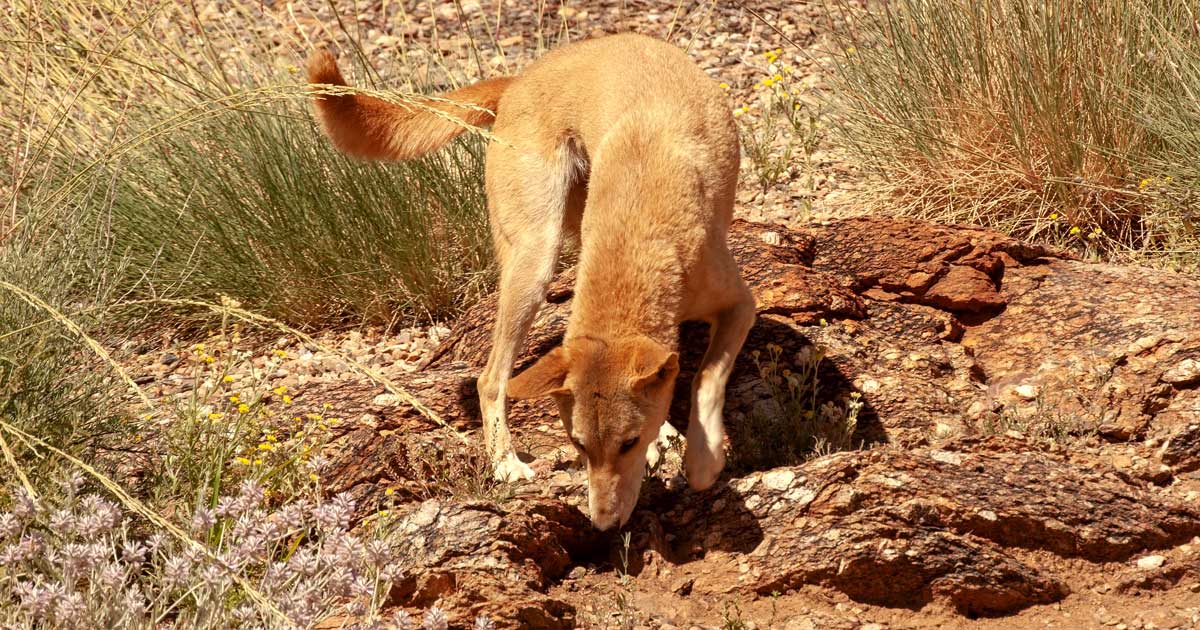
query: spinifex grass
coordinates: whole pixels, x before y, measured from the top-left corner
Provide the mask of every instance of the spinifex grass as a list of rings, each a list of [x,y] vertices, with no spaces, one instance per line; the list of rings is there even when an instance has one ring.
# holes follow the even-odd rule
[[[843,41],[836,83],[846,140],[878,177],[863,201],[873,208],[890,209],[946,221],[978,223],[1071,246],[1091,254],[1144,256],[1193,268],[1200,262],[1200,235],[1187,217],[1194,213],[1200,146],[1197,142],[1200,41],[1195,3],[1185,0],[1081,0],[1061,3],[1038,0],[901,0],[860,18]]]
[[[361,164],[339,155],[308,119],[303,106],[277,105],[277,116],[234,111],[158,141],[152,154],[122,165],[122,179],[108,221],[120,238],[116,253],[127,256],[137,276],[124,279],[147,295],[175,294],[206,300],[229,294],[256,311],[298,324],[313,325],[348,319],[390,324],[402,317],[443,318],[454,314],[488,285],[489,245],[482,186],[482,145],[470,139],[426,159],[403,165]]]
[[[482,142],[471,137],[432,157],[407,165],[364,165],[341,156],[315,128],[298,64],[312,44],[305,33],[277,25],[271,38],[243,32],[245,26],[281,19],[282,13],[238,4],[225,14],[183,3],[142,3],[98,13],[85,2],[69,0],[44,6],[37,2],[0,18],[4,27],[19,36],[3,43],[6,80],[0,82],[2,128],[12,134],[13,160],[6,171],[4,237],[39,215],[50,215],[49,225],[67,215],[101,237],[90,269],[124,295],[215,300],[219,294],[229,295],[260,312],[304,327],[351,320],[386,324],[452,316],[488,283],[490,262],[482,187]],[[463,75],[429,63],[424,67],[393,67],[395,79],[410,88]],[[319,39],[341,42],[347,67],[356,65],[362,85],[378,85],[380,76],[364,66],[350,35],[326,32]],[[107,193],[96,203],[80,203],[97,181]]]

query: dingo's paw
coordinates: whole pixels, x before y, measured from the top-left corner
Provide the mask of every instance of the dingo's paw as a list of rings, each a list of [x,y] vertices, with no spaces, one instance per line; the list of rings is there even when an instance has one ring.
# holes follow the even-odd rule
[[[719,445],[714,450],[710,450],[700,443],[694,446],[689,442],[685,455],[685,472],[689,485],[693,490],[700,491],[710,488],[716,481],[723,469],[725,462],[725,455],[723,450]]]
[[[534,479],[536,475],[534,469],[518,459],[515,453],[509,453],[505,458],[495,464],[494,469],[494,478],[499,481],[504,482],[516,482]]]

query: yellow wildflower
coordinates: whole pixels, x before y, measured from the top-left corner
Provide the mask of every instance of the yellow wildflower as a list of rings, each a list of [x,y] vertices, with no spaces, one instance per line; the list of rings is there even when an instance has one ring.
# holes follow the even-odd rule
[[[266,434],[265,439],[269,442],[277,442],[278,440],[277,436],[273,433],[270,433]]]
[[[201,359],[207,364],[211,364],[215,362],[215,358],[211,356],[207,355],[206,355]]]
[[[1057,220],[1059,216],[1058,213],[1051,213],[1049,216],[1050,220]]]
[[[283,403],[288,405],[292,404],[293,400],[291,396],[285,394],[282,398]],[[297,421],[299,421],[299,418],[297,418]]]
[[[394,495],[395,491],[393,488],[387,488],[385,491],[385,496],[390,496]]]
[[[734,117],[738,117],[742,116],[745,112],[745,108],[744,107],[740,107],[735,109],[734,109],[732,113]]]
[[[243,465],[249,465],[251,464],[251,460],[245,457],[238,457],[237,459],[236,457],[236,462]]]
[[[277,395],[281,396],[286,393],[287,389],[286,385],[281,385],[278,387],[273,389],[272,392]]]
[[[729,83],[725,83],[723,82],[719,84],[719,87],[724,90],[726,90],[730,89]]]
[[[197,343],[192,346],[192,347],[193,352],[202,353],[205,349],[205,345],[201,343]]]
[[[856,47],[850,46],[852,47],[850,47],[846,49],[846,53],[849,55],[856,53]]]
[[[208,414],[208,420],[213,421],[220,420],[224,415],[223,413],[215,412]]]
[[[1076,235],[1080,233],[1081,229],[1077,226],[1073,226],[1068,232],[1072,235]]]
[[[280,358],[287,358],[287,352],[281,349],[275,349],[274,352],[275,355]]]
[[[310,472],[309,477],[313,482],[317,482],[319,478],[317,474],[315,473],[311,473]]]
[[[238,412],[244,414],[249,412],[250,408],[246,403],[240,403],[237,408]]]
[[[767,78],[762,81],[762,86],[765,87],[769,87],[773,86],[775,82],[773,78]]]
[[[326,410],[332,409],[332,405],[328,402],[324,402],[323,404],[322,402],[322,408]]]
[[[275,448],[274,444],[267,442],[263,442],[258,445],[258,450],[263,451],[271,451]]]
[[[263,465],[263,460],[261,459],[257,459],[253,460],[253,466],[259,466]]]
[[[230,383],[234,382],[234,378],[230,375],[225,375],[221,380],[225,383]]]
[[[780,74],[777,73],[772,77],[775,82],[782,82],[784,77]]]
[[[1139,190],[1144,190],[1153,183],[1153,178],[1143,178],[1139,183]]]
[[[240,402],[240,398],[239,396],[235,394],[236,395],[231,395],[228,399],[231,403],[236,403]]]

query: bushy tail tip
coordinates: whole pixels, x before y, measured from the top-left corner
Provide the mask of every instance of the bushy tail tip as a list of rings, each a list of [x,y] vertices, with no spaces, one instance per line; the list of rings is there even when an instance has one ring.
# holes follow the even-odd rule
[[[309,83],[343,86],[347,85],[337,65],[336,59],[330,51],[324,48],[320,48],[313,51],[309,56],[307,62],[307,72]]]

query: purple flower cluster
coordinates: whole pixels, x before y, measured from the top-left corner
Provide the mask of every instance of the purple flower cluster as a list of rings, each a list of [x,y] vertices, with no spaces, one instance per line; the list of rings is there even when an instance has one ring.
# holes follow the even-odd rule
[[[0,513],[0,602],[13,604],[0,607],[0,627],[9,628],[307,628],[335,615],[358,619],[353,628],[414,628],[444,630],[449,622],[445,611],[435,606],[424,613],[419,625],[403,610],[385,619],[380,609],[393,582],[403,576],[405,560],[380,526],[365,532],[351,530],[356,505],[351,495],[340,494],[328,499],[297,497],[274,510],[266,504],[264,488],[254,481],[243,481],[236,494],[201,503],[184,522],[188,540],[156,533],[144,538],[135,536],[136,525],[118,506],[100,496],[81,493],[85,481],[76,474],[60,482],[61,497],[39,499],[17,488],[11,491],[10,511]],[[480,616],[472,626],[477,630],[495,630],[490,621]],[[262,606],[246,587],[264,597],[273,606]]]

